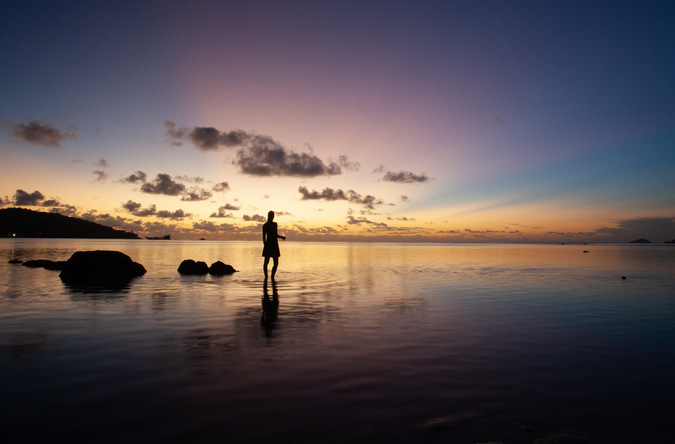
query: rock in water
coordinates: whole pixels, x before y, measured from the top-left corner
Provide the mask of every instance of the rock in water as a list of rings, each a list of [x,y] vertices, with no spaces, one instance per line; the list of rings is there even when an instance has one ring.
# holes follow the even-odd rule
[[[132,261],[130,257],[123,253],[115,251],[96,250],[94,251],[80,251],[76,252],[67,260],[63,269],[59,276],[64,283],[71,284],[108,285],[127,282],[146,273],[146,269],[140,264]]]
[[[213,263],[209,269],[209,273],[212,275],[220,275],[231,274],[237,271],[231,265],[225,264],[220,261],[218,261]]]
[[[36,260],[29,260],[21,264],[26,267],[33,268],[43,268],[49,270],[57,271],[61,270],[65,267],[66,261],[54,261],[42,259]]]
[[[187,259],[182,262],[178,268],[178,272],[183,275],[204,275],[208,274],[209,270],[208,266],[205,262],[201,261],[196,262],[191,259]]]

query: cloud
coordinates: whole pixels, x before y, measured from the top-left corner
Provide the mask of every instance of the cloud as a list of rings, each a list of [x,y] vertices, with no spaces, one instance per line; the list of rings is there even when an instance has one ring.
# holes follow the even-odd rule
[[[243,145],[251,136],[244,131],[240,130],[227,131],[222,132],[213,127],[197,127],[191,128],[183,126],[179,128],[173,121],[165,121],[164,124],[171,144],[175,146],[181,146],[184,140],[188,140],[197,148],[203,151],[213,151],[221,149],[223,147],[235,147]]]
[[[182,184],[175,181],[167,174],[159,173],[153,181],[144,183],[141,187],[142,192],[150,194],[160,194],[172,196],[177,196],[184,192],[186,187]]]
[[[45,198],[45,196],[37,190],[30,194],[25,191],[21,189],[17,189],[14,198],[14,205],[21,206],[35,206],[39,205]]]
[[[205,151],[211,151],[220,149],[221,146],[228,147],[234,147],[245,143],[250,136],[241,130],[237,130],[226,132],[221,132],[212,127],[195,127],[188,135],[191,142],[199,149]]]
[[[249,145],[239,150],[233,163],[239,167],[241,172],[254,176],[283,176],[312,177],[324,175],[338,175],[342,173],[341,163],[331,162],[326,164],[315,155],[307,153],[298,153],[288,150],[272,139],[266,136],[254,136]],[[341,162],[347,162],[345,157]]]
[[[418,175],[408,171],[399,171],[397,172],[387,171],[382,179],[382,180],[390,182],[405,183],[422,183],[427,182],[429,179],[425,172]]]
[[[305,186],[301,186],[297,189],[302,195],[301,200],[322,200],[333,201],[344,200],[353,203],[362,205],[367,208],[372,210],[377,206],[385,204],[382,200],[370,195],[363,196],[354,191],[355,190],[344,191],[340,189],[334,190],[331,188],[325,188],[322,192],[315,191],[309,191]]]
[[[122,207],[134,215],[140,217],[155,216],[159,218],[165,218],[179,220],[192,215],[190,213],[186,213],[181,209],[171,212],[172,211],[162,210],[158,211],[155,204],[153,204],[143,209],[140,203],[130,200],[123,204]]]
[[[194,183],[199,184],[204,182],[203,178],[198,176],[192,177],[191,177],[183,175],[176,177],[176,180],[179,180],[183,182]]]
[[[597,233],[610,236],[616,241],[621,242],[627,242],[641,238],[645,238],[656,243],[675,240],[675,217],[643,217],[637,218],[621,220],[617,223],[618,227],[604,227],[596,230]]]
[[[79,217],[77,207],[67,204],[62,204],[58,203],[58,204],[53,206],[49,212],[54,213],[72,217]],[[42,206],[47,206],[46,204]]]
[[[145,230],[140,220],[134,221],[118,216],[114,217],[107,213],[97,215],[95,209],[89,212],[79,216],[81,219],[120,229],[127,231],[137,232]]]
[[[94,182],[100,182],[105,180],[108,176],[106,172],[102,170],[95,170],[91,173],[97,176],[94,180]]]
[[[208,190],[196,187],[189,190],[184,192],[181,198],[182,201],[202,201],[207,200],[212,197],[212,193]]]
[[[406,195],[401,195],[400,198],[401,202],[410,202],[410,198]]]
[[[139,217],[143,217],[155,215],[157,212],[156,207],[154,204],[142,210],[142,204],[130,200],[123,204],[122,203],[122,207],[134,215]]]
[[[136,171],[136,172],[125,178],[121,179],[121,182],[132,183],[145,183],[147,179],[147,175],[145,172],[141,171]]]
[[[46,121],[42,123],[35,119],[27,118],[30,123],[24,124],[17,124],[11,121],[6,121],[6,124],[11,128],[13,135],[18,139],[36,145],[40,145],[48,147],[60,147],[61,142],[70,139],[77,140],[75,133],[78,129],[73,126],[68,126],[65,130],[61,130],[55,127],[50,123]]]
[[[189,217],[192,215],[190,213],[186,213],[181,209],[179,209],[173,212],[165,210],[159,211],[156,213],[156,217],[162,218],[166,218],[174,220],[180,220],[187,217]]]
[[[106,168],[110,166],[109,162],[106,159],[102,158],[100,160],[94,163],[94,166],[96,166],[100,168]]]
[[[357,219],[350,215],[351,216],[347,216],[347,224],[352,225],[356,225],[358,226],[364,224],[372,225],[379,228],[388,228],[388,224],[381,222],[376,222],[369,220],[365,218],[361,218]]]
[[[227,213],[228,209],[230,211],[236,211],[240,209],[240,207],[235,206],[228,204],[219,207],[217,212],[212,213],[210,216],[212,218],[234,218],[235,216],[231,213]]]
[[[221,182],[216,184],[212,187],[212,189],[213,191],[218,192],[224,192],[230,189],[228,182]]]
[[[330,160],[326,163],[318,157],[311,153],[298,153],[286,148],[280,143],[269,136],[252,134],[246,132],[242,130],[220,131],[213,127],[177,127],[175,123],[170,121],[164,121],[167,133],[172,145],[182,145],[184,140],[188,140],[198,149],[202,151],[214,151],[226,148],[236,148],[237,152],[233,164],[239,167],[240,172],[254,176],[283,176],[312,177],[324,175],[341,175],[343,170],[358,170],[359,164],[351,161],[344,155],[339,156],[336,161]]]
[[[263,223],[267,221],[267,218],[263,216],[258,214],[255,214],[251,216],[247,215],[245,215],[241,218],[245,221],[261,222]]]

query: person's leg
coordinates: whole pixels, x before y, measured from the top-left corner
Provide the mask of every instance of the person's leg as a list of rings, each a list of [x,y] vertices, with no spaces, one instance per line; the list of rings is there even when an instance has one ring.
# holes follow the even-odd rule
[[[279,259],[278,257],[273,257],[273,262],[272,275],[271,275],[273,280],[274,278],[278,267]]]
[[[270,257],[265,257],[264,262],[263,271],[264,269],[264,275],[266,279],[268,277],[268,273],[267,270]],[[274,269],[273,270],[274,272]]]

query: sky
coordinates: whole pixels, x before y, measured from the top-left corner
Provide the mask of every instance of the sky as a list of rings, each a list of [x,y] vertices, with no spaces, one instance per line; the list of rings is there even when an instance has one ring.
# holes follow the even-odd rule
[[[178,239],[261,239],[261,224],[272,209],[280,232],[290,240],[458,242],[622,242],[644,237],[656,243],[675,239],[675,26],[675,3],[663,1],[215,1],[4,1],[0,7],[0,206],[62,213],[149,236],[169,234]]]

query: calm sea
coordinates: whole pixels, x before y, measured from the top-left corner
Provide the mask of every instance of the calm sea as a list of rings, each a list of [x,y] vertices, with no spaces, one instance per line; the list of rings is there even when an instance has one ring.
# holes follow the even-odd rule
[[[8,264],[13,240],[3,239],[0,245],[0,439],[4,442],[377,442],[530,443],[549,435],[572,434],[596,443],[666,442],[673,439],[671,421],[675,414],[675,246],[611,245],[462,245],[351,243],[283,243],[276,287],[263,285],[261,242],[70,240],[15,239],[17,258],[65,260],[76,250],[104,249],[122,251],[149,271],[120,292],[73,291],[62,284],[57,272]],[[232,276],[180,276],[176,270],[181,261],[189,258],[210,263],[220,260],[240,270]]]

